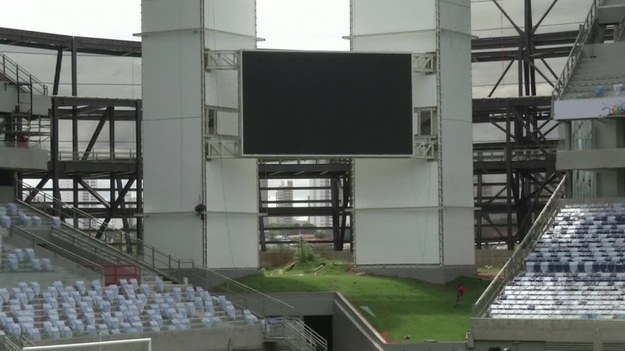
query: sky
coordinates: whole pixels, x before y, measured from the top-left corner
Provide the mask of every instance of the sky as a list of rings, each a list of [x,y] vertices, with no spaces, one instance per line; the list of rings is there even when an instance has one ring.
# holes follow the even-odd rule
[[[71,35],[102,37],[116,39],[138,40],[133,35],[141,31],[141,0],[1,0],[3,10],[0,16],[0,27],[7,27]],[[258,36],[268,39],[261,47],[339,50],[348,50],[348,41],[341,38],[349,33],[349,0],[257,0]],[[493,36],[502,33],[512,33],[511,26],[498,10],[491,0],[472,0],[472,27],[476,36]],[[588,11],[590,0],[560,0],[544,22],[543,30],[563,29],[567,26],[575,28]],[[496,0],[518,24],[522,24],[523,6],[524,0]],[[532,0],[534,19],[538,20],[546,8],[551,4],[552,0]]]

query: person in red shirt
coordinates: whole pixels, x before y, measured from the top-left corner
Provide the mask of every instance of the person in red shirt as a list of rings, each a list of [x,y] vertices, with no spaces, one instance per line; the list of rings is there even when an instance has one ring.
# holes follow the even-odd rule
[[[457,287],[456,294],[456,298],[455,307],[459,304],[461,303],[463,296],[465,293],[465,288],[462,282],[460,282]]]

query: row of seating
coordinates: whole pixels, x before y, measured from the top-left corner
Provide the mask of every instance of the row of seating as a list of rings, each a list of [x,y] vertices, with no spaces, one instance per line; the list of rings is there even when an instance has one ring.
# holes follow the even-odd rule
[[[551,226],[537,242],[532,252],[528,254],[525,260],[525,270],[506,285],[498,297],[489,307],[489,315],[494,318],[549,318],[604,319],[625,319],[625,231],[622,223],[625,218],[625,203],[593,203],[591,204],[568,204],[563,206],[555,217]]]
[[[0,288],[0,331],[13,336],[24,335],[35,340],[46,338],[63,338],[125,334],[137,334],[167,330],[181,330],[193,328],[211,328],[225,323],[236,324],[256,324],[260,321],[248,310],[239,310],[223,296],[215,296],[199,287],[171,285],[156,277],[153,285],[139,282],[135,279],[121,280],[119,285],[102,286],[98,279],[88,283],[80,281],[68,285],[58,281],[47,287],[41,288],[36,282],[30,283],[21,282],[14,289]]]
[[[33,248],[16,248],[11,250],[7,250],[0,245],[0,271],[20,272],[27,271],[35,271],[39,272],[52,271],[53,267],[51,259],[47,258],[41,258],[37,257]]]
[[[43,219],[39,215],[28,212],[16,204],[14,203],[9,203],[4,206],[0,205],[0,227],[6,228],[10,228],[12,224],[16,224],[31,227],[38,227],[43,225],[47,225]],[[61,224],[61,218],[54,216],[49,224],[54,227],[59,228]]]

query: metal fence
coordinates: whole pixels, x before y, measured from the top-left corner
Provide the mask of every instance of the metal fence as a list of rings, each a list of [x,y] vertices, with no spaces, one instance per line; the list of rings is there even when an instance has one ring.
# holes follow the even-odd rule
[[[510,281],[515,278],[520,271],[524,268],[524,261],[529,252],[531,252],[537,241],[550,225],[554,216],[560,208],[560,201],[563,197],[565,193],[565,188],[566,177],[563,177],[556,189],[534,223],[521,243],[520,243],[504,266],[499,272],[478,300],[473,306],[473,317],[487,317],[487,311],[489,306],[500,293],[505,285]]]

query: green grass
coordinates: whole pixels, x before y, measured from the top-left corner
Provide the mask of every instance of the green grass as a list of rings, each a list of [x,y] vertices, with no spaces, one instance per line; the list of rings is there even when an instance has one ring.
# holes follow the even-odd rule
[[[464,340],[465,333],[470,327],[471,307],[489,283],[476,277],[461,278],[467,290],[462,304],[455,308],[455,290],[458,282],[441,285],[418,282],[413,280],[352,274],[348,272],[349,265],[330,263],[317,274],[309,273],[313,266],[297,267],[288,272],[274,271],[266,272],[264,276],[251,276],[240,281],[262,292],[296,292],[340,291],[369,321],[379,332],[387,332],[390,339],[396,342],[403,342],[406,335],[410,336],[409,342],[428,340],[447,341],[455,341]],[[367,306],[374,312],[375,318],[363,310],[360,306]]]

